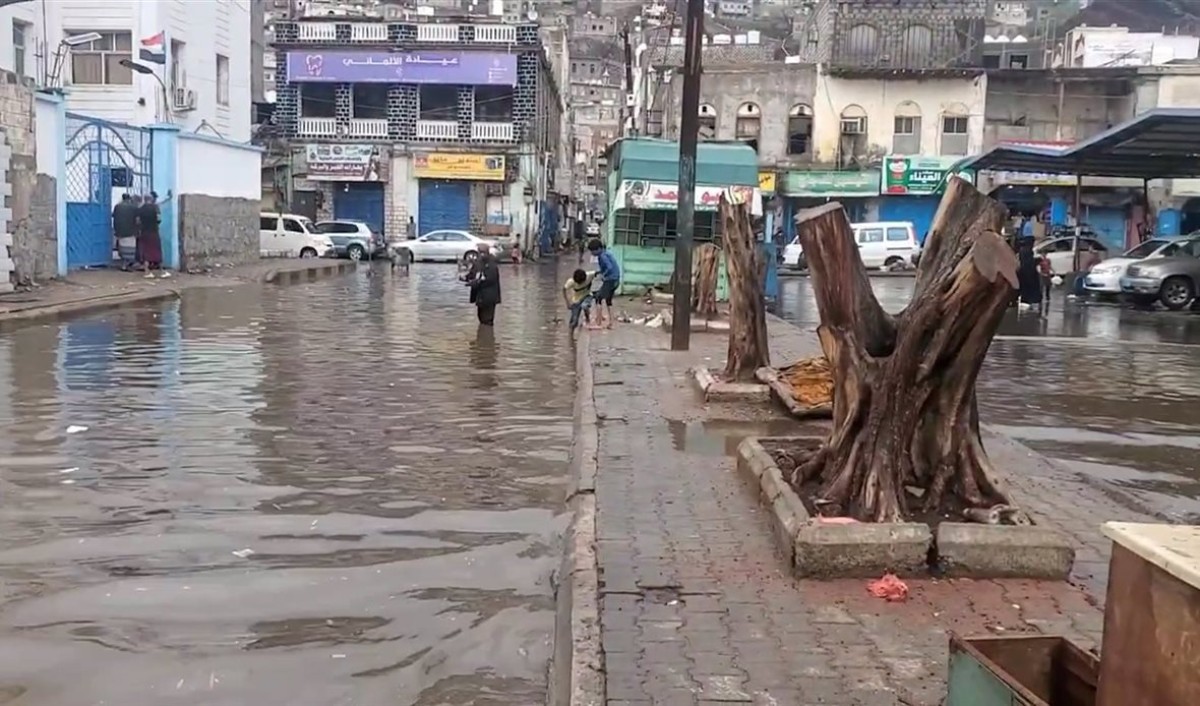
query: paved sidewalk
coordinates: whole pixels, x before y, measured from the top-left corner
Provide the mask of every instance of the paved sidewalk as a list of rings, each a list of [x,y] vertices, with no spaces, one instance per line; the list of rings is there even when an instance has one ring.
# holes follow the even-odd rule
[[[718,439],[721,419],[773,419],[774,411],[701,404],[685,376],[688,367],[702,362],[720,368],[727,340],[718,334],[693,335],[693,351],[671,354],[666,333],[627,324],[614,331],[589,335],[599,436],[596,494],[602,633],[609,705],[748,703],[790,705],[824,704],[935,705],[944,697],[948,630],[967,635],[1043,632],[1068,635],[1087,648],[1097,646],[1103,624],[1099,596],[1067,583],[1020,581],[910,581],[910,600],[894,605],[868,595],[864,581],[798,582],[785,572],[755,494],[744,489],[730,457],[738,439]],[[1105,519],[1146,519],[1110,501],[1104,494],[1005,439],[987,439],[997,466],[1022,474],[1011,479],[1018,496],[1043,522],[1058,524],[1081,544],[1078,576],[1085,589],[1101,589],[1107,550],[1096,528]],[[776,363],[816,352],[815,337],[781,321],[770,322]]]

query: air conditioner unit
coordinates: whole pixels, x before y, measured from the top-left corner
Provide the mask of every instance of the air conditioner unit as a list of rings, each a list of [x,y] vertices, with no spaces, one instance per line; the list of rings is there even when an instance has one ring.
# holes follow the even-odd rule
[[[177,112],[190,111],[196,109],[197,105],[197,99],[195,91],[187,88],[178,87],[173,89],[172,96],[172,109]]]
[[[846,135],[860,135],[866,133],[865,124],[865,118],[859,117],[854,118],[841,118],[841,134]]]

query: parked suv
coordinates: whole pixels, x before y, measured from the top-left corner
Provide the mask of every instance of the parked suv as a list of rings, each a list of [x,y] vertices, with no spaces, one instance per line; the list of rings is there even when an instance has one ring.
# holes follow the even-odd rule
[[[866,268],[889,268],[914,262],[914,255],[920,249],[913,224],[909,222],[865,222],[851,224],[862,262]],[[806,269],[807,265],[798,236],[784,248],[784,264],[795,269]]]
[[[1200,239],[1190,239],[1180,244],[1169,257],[1160,256],[1138,261],[1129,265],[1120,281],[1122,292],[1135,304],[1148,305],[1157,300],[1170,310],[1182,310],[1194,304],[1200,287]]]
[[[260,213],[260,256],[265,257],[299,257],[304,258],[331,257],[334,252],[333,244],[328,236],[318,232],[308,217],[294,214]]]
[[[328,236],[333,244],[336,256],[358,261],[382,254],[386,246],[382,235],[372,230],[368,224],[362,221],[342,219],[322,221],[315,225],[318,231]]]

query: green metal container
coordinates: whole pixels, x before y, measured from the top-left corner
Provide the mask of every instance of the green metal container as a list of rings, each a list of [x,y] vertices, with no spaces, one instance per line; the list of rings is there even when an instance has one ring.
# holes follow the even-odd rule
[[[988,637],[964,639],[951,634],[947,706],[1095,706],[1100,661],[1065,638],[1053,636]]]

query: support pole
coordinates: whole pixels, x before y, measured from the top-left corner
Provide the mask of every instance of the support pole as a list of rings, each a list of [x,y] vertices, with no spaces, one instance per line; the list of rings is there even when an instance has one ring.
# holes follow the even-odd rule
[[[1079,250],[1082,225],[1082,208],[1081,204],[1082,182],[1082,174],[1076,174],[1076,182],[1074,196],[1074,224],[1072,246],[1073,255],[1072,264],[1072,273],[1078,273],[1080,263]]]
[[[675,351],[686,351],[690,348],[692,254],[695,217],[696,160],[699,122],[699,108],[702,56],[704,0],[688,0],[685,21],[685,48],[682,91],[677,228],[673,282],[673,318],[670,348]]]

